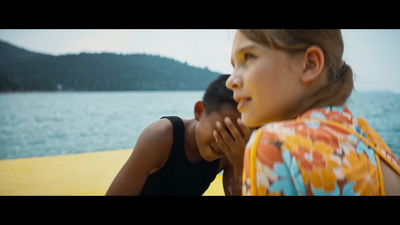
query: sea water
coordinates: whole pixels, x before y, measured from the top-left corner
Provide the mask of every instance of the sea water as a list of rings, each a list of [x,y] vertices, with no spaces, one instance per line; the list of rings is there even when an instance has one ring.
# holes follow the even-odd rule
[[[131,92],[66,92],[44,93],[20,93],[0,94],[0,159],[9,159],[67,154],[124,149],[133,149],[138,137],[145,127],[164,116],[179,116],[186,119],[194,118],[194,104],[202,98],[204,91],[133,91]],[[382,137],[395,154],[400,158],[400,95],[387,92],[368,92],[362,93],[354,92],[349,101],[348,106],[354,115],[366,118],[369,123]]]

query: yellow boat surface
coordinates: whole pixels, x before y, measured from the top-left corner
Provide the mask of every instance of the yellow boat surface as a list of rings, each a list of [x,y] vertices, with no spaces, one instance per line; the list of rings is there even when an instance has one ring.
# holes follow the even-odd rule
[[[130,155],[133,149],[121,150],[94,152],[66,155],[13,159],[0,160],[0,195],[60,195],[64,196],[71,195],[97,195],[104,196],[111,183]],[[204,196],[224,196],[222,181],[222,176],[218,175],[209,188],[204,194]]]

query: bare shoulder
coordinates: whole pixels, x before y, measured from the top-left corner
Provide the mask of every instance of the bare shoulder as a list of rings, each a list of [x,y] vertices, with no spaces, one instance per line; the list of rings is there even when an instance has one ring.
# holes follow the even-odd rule
[[[132,153],[131,157],[140,158],[152,159],[155,159],[156,168],[163,165],[168,157],[169,153],[173,143],[173,127],[171,122],[167,119],[161,119],[154,122],[147,126],[140,135],[137,141],[134,149]]]
[[[400,195],[400,175],[395,171],[383,160],[381,160],[381,166],[384,184],[385,194],[389,196],[396,196]]]
[[[106,194],[107,195],[138,195],[140,192],[149,174],[153,171],[158,169],[164,165],[167,159],[173,142],[172,123],[166,119],[161,119],[147,126],[140,135],[132,152],[132,153],[113,181]]]
[[[173,127],[171,122],[167,119],[161,119],[159,120],[154,122],[149,125],[145,128],[141,134],[138,139],[142,140],[151,141],[157,140],[157,142],[151,144],[157,144],[157,143],[162,145],[165,144],[172,144],[173,140]]]

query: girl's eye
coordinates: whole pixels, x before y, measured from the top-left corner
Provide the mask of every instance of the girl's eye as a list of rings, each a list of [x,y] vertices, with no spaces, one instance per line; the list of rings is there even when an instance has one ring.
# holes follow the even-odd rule
[[[249,53],[245,53],[244,57],[246,62],[247,60],[251,59],[256,57],[253,55],[254,54]]]

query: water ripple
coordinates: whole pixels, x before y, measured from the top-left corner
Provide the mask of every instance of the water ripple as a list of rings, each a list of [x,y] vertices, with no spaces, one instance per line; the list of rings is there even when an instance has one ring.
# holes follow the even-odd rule
[[[8,159],[78,153],[133,148],[138,137],[145,127],[164,116],[176,115],[188,119],[193,117],[194,104],[202,98],[203,92],[106,92],[46,93],[28,93],[0,94],[0,159]],[[348,105],[355,115],[366,118],[371,126],[376,130],[400,158],[400,151],[400,95],[384,93],[355,93],[350,99]]]

